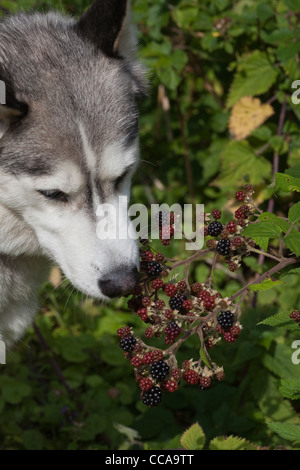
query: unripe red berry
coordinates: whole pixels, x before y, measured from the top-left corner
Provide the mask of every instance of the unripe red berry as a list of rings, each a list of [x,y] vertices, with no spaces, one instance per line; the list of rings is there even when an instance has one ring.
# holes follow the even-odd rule
[[[117,330],[117,332],[118,336],[122,338],[123,337],[125,337],[131,335],[131,328],[129,327],[121,327],[121,328]]]
[[[214,209],[211,214],[212,214],[212,217],[216,220],[220,219],[222,214],[220,210],[216,209]]]
[[[153,385],[153,383],[148,377],[144,377],[139,381],[139,385],[142,390],[145,391],[149,390]]]
[[[165,284],[164,289],[165,292],[167,296],[172,297],[177,293],[177,289],[175,285],[173,284],[167,283],[169,284]]]
[[[160,299],[159,299],[155,301],[155,306],[158,310],[162,310],[164,308],[165,304],[164,300]]]
[[[192,310],[193,306],[193,302],[189,299],[188,299],[184,301],[182,305],[182,306],[184,309],[190,311],[188,310]]]
[[[223,335],[224,339],[228,342],[230,343],[234,343],[236,341],[237,337],[232,335],[229,331],[225,331]]]
[[[140,367],[143,363],[143,359],[140,357],[136,355],[131,358],[131,362],[130,360],[132,366],[138,368],[136,367]]]
[[[153,328],[149,327],[147,327],[144,333],[145,335],[145,337],[150,338],[152,338],[154,336],[155,332]]]
[[[179,281],[177,284],[177,291],[180,292],[184,292],[186,290],[187,286],[187,285],[186,281],[182,280],[183,281]]]
[[[174,380],[170,379],[164,384],[164,388],[170,392],[173,392],[177,390],[178,389],[178,385]]]
[[[189,384],[193,385],[198,383],[200,378],[198,373],[192,369],[188,369],[190,370],[185,371],[183,375],[183,379]]]
[[[226,228],[229,233],[235,233],[237,228],[236,223],[234,221],[230,221],[227,225]]]
[[[237,191],[235,197],[236,195],[236,200],[237,198],[240,202],[244,201],[245,197],[246,199],[246,194],[242,191]]]
[[[163,280],[159,278],[160,279],[155,279],[152,283],[151,285],[153,289],[157,290],[163,287],[164,283],[164,281]]]
[[[144,261],[152,261],[153,259],[153,253],[149,250],[146,251],[141,254],[141,259]]]
[[[146,297],[146,296],[142,298],[142,304],[145,308],[146,307],[151,305],[151,301],[150,297]]]
[[[199,382],[200,386],[204,389],[206,389],[210,388],[211,384],[212,384],[212,380],[211,377],[209,377],[201,376],[199,380]]]

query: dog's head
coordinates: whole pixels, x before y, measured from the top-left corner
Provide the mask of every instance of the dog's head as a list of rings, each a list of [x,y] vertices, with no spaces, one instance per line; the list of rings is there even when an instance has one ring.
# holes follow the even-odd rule
[[[6,83],[6,106],[0,106],[0,204],[13,212],[37,240],[42,252],[56,261],[70,280],[80,290],[99,299],[117,296],[132,288],[137,281],[138,255],[137,241],[131,238],[123,239],[129,223],[126,207],[118,211],[120,196],[129,196],[132,175],[136,167],[139,153],[137,97],[145,92],[144,71],[135,58],[136,46],[134,31],[131,24],[129,6],[127,0],[96,0],[78,22],[52,13],[45,15],[20,15],[9,17],[0,22],[0,79]],[[97,226],[97,209],[104,205],[113,209],[106,214],[108,231],[115,211],[119,214],[116,239],[103,240]]]

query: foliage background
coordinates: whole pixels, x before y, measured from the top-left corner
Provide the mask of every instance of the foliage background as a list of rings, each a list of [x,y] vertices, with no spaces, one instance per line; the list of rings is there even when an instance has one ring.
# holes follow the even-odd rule
[[[183,386],[175,394],[166,394],[163,405],[156,409],[149,409],[141,403],[131,367],[119,350],[116,329],[129,323],[142,330],[141,322],[129,312],[123,298],[108,306],[102,306],[76,292],[67,283],[54,289],[55,279],[45,285],[40,297],[41,309],[36,319],[37,331],[32,328],[22,342],[8,354],[6,366],[1,366],[0,383],[0,445],[2,449],[105,449],[122,448],[169,449],[178,446],[179,435],[197,420],[204,430],[208,442],[216,436],[238,435],[261,447],[282,448],[291,446],[293,440],[268,423],[300,424],[300,406],[299,365],[293,365],[291,359],[293,339],[300,339],[299,328],[276,328],[256,324],[270,315],[299,308],[300,296],[298,274],[281,275],[284,284],[257,296],[256,303],[249,301],[242,318],[244,329],[237,343],[218,345],[215,354],[215,361],[225,366],[226,380],[202,394],[191,386]],[[149,67],[150,96],[141,106],[140,128],[142,161],[134,182],[133,201],[149,204],[153,202],[180,203],[194,202],[205,203],[206,211],[216,208],[231,210],[235,208],[230,199],[241,185],[249,182],[255,185],[257,201],[265,209],[284,215],[298,194],[282,193],[272,198],[273,170],[287,171],[300,178],[300,142],[299,129],[300,107],[291,103],[291,83],[299,77],[299,36],[300,0],[235,1],[219,0],[166,1],[134,0],[134,19],[138,27],[141,60]],[[271,103],[275,113],[244,140],[236,141],[227,129],[232,106],[244,95],[259,97],[263,103]],[[53,8],[76,15],[91,3],[87,0],[18,0],[1,0],[0,14],[32,9],[46,11]],[[243,281],[268,267],[269,261],[260,264],[251,255],[243,265],[240,273],[229,276],[223,269],[215,272],[215,283],[225,296],[234,293]],[[202,262],[194,266],[193,280],[204,281],[210,266]],[[182,357],[198,355],[198,342],[192,338],[183,348]],[[49,348],[48,352],[38,336],[40,331]],[[168,251],[178,257],[177,244]],[[59,367],[63,376],[54,372],[53,365]],[[280,120],[283,104],[285,108],[284,119]]]

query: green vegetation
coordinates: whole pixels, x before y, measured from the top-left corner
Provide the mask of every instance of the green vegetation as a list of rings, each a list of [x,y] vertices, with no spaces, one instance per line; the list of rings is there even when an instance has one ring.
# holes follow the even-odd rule
[[[300,339],[299,325],[288,317],[291,312],[300,308],[299,265],[293,264],[275,275],[276,285],[256,286],[254,296],[248,296],[242,307],[242,333],[235,344],[220,343],[214,350],[214,361],[223,365],[226,375],[224,380],[205,392],[184,383],[177,392],[167,394],[159,407],[150,409],[143,405],[130,365],[118,345],[117,328],[130,324],[138,334],[144,330],[141,320],[127,308],[126,298],[109,305],[100,305],[77,292],[67,283],[55,278],[44,286],[40,296],[41,309],[28,335],[7,356],[7,365],[0,370],[0,448],[5,449],[167,449],[182,447],[189,449],[214,449],[300,448],[300,365],[292,362],[296,341]],[[141,162],[132,193],[133,203],[204,203],[206,212],[222,207],[227,222],[235,208],[230,201],[233,193],[248,183],[255,185],[255,203],[264,211],[257,222],[243,231],[264,250],[281,249],[280,240],[284,239],[286,254],[300,255],[299,210],[300,172],[300,106],[291,101],[293,81],[300,80],[299,59],[299,32],[300,0],[237,1],[213,0],[165,1],[133,0],[134,18],[139,30],[140,56],[149,69],[150,96],[140,107]],[[274,260],[253,254],[244,258],[240,269],[231,274],[224,267],[215,270],[211,285],[228,298],[274,265]],[[89,5],[89,0],[65,1],[1,0],[0,15],[24,9],[45,10],[55,8],[76,15]],[[210,274],[210,264],[204,259],[194,263],[191,275],[195,282],[204,282]],[[198,356],[198,340],[192,337],[182,345],[182,358]],[[162,250],[170,258],[184,259],[185,252],[177,241]]]

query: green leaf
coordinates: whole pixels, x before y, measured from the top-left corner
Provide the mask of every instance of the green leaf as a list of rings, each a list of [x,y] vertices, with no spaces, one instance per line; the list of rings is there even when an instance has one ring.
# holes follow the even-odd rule
[[[300,202],[296,202],[298,203],[293,204],[289,211],[288,216],[289,220],[293,223],[299,223],[300,225]]]
[[[300,399],[300,379],[283,379],[280,381],[280,385],[279,389],[283,396],[292,400],[296,400]]]
[[[272,238],[278,238],[282,231],[278,226],[271,222],[266,221],[260,221],[260,222],[250,225],[243,230],[243,235],[250,237],[255,240],[257,238],[255,237]]]
[[[300,192],[300,178],[296,178],[287,174],[280,173],[276,173],[275,178],[275,188],[282,191],[286,192],[295,191]]]
[[[300,0],[284,0],[284,4],[288,7],[287,8],[293,12],[299,12],[300,10]]]
[[[266,325],[274,327],[285,327],[285,328],[289,326],[297,327],[297,325],[289,318],[290,312],[281,312],[277,314],[269,317],[258,323],[258,325]]]
[[[271,167],[271,163],[261,156],[257,157],[248,142],[244,141],[232,141],[227,146],[222,154],[222,168],[221,177],[214,181],[216,186],[231,186],[235,184],[241,184],[250,181],[254,185],[262,183],[264,180],[269,178]]]
[[[28,385],[11,377],[3,376],[0,380],[0,390],[2,390],[2,396],[5,402],[14,405],[18,404],[22,402],[24,398],[28,397],[31,393],[31,387]]]
[[[300,256],[300,233],[295,230],[296,231],[291,231],[284,239],[284,241],[286,245],[292,252],[296,254],[296,256]]]
[[[284,282],[279,280],[273,281],[271,278],[267,279],[261,283],[259,284],[252,284],[249,288],[254,291],[266,290],[271,289],[276,286],[284,284]]]
[[[183,433],[181,437],[180,442],[183,447],[188,450],[202,450],[204,446],[205,442],[205,435],[202,429],[198,423],[197,421],[195,424],[194,424]]]
[[[274,16],[275,13],[271,6],[266,3],[260,3],[257,7],[256,11],[258,17],[261,22],[265,22],[266,21],[273,16]]]
[[[269,243],[269,238],[261,237],[255,237],[254,241],[255,241],[258,246],[264,251],[267,252]]]
[[[258,448],[255,445],[248,442],[247,442],[245,438],[242,438],[234,436],[223,437],[219,436],[210,441],[209,448],[211,450],[254,450]]]
[[[256,50],[241,62],[238,68],[238,71],[235,76],[228,97],[227,106],[230,107],[241,98],[244,96],[252,96],[259,95],[268,91],[269,89],[274,83],[277,77],[278,71],[272,64],[269,59],[269,57],[266,53]]]
[[[269,428],[283,438],[290,441],[300,443],[300,425],[290,423],[270,422],[272,423],[267,423]]]
[[[200,351],[199,353],[201,358],[206,365],[210,368],[210,363],[209,363],[204,350],[202,346],[201,345]]]
[[[259,220],[266,221],[268,221],[280,228],[283,232],[287,232],[290,228],[290,224],[289,222],[274,214],[268,212],[264,212],[259,216]]]

